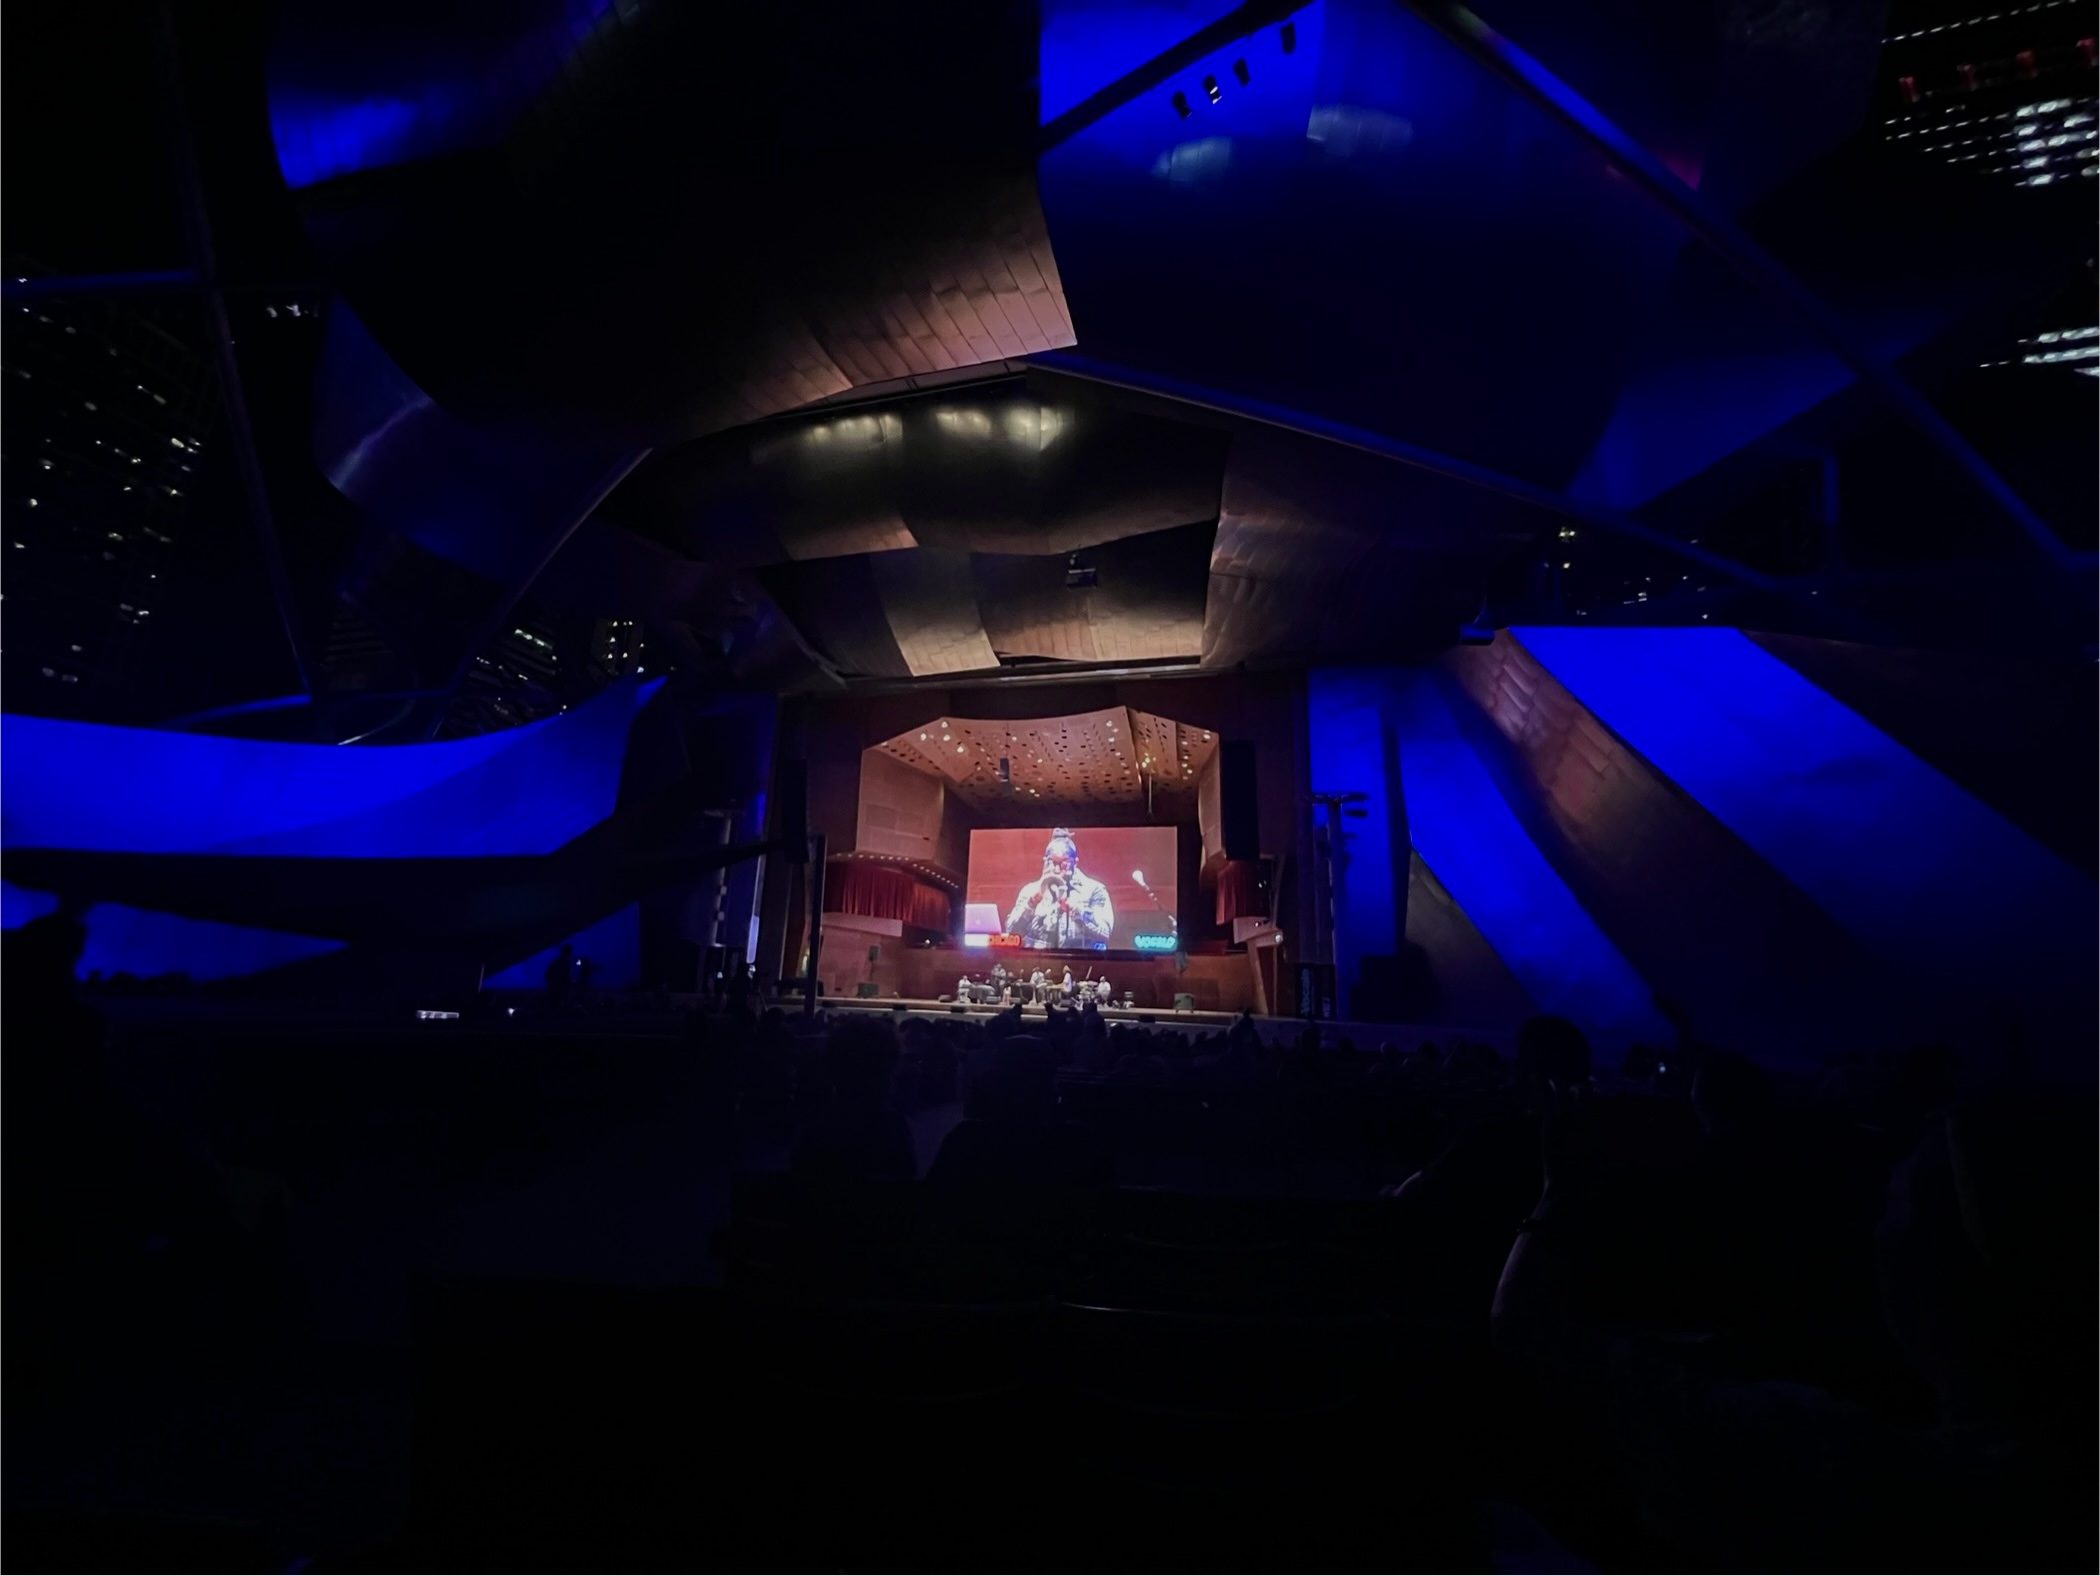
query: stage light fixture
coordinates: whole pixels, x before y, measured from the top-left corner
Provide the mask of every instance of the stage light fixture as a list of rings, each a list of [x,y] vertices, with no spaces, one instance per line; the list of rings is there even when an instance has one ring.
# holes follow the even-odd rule
[[[1219,103],[1222,95],[1220,87],[1215,75],[1206,75],[1202,84],[1204,91],[1213,105]]]
[[[1171,102],[1178,115],[1182,119],[1187,119],[1192,113],[1192,109],[1185,93],[1178,91],[1172,95]]]
[[[1234,61],[1231,68],[1235,78],[1242,87],[1249,85],[1251,75],[1247,61],[1242,58]]]

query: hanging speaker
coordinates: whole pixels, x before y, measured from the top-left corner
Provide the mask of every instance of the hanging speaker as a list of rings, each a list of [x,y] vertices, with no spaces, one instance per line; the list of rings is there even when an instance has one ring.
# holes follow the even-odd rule
[[[1219,816],[1224,855],[1231,860],[1257,860],[1260,840],[1255,747],[1251,741],[1227,740],[1220,743]]]

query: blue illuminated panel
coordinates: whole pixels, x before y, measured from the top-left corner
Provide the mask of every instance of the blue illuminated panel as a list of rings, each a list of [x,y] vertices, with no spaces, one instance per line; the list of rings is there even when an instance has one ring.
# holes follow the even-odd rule
[[[1170,183],[1200,182],[1223,175],[1234,159],[1253,152],[1249,139],[1272,139],[1294,144],[1308,134],[1324,30],[1325,0],[1315,0],[1293,16],[1298,48],[1282,55],[1274,25],[1223,47],[1087,128],[1049,160],[1065,172],[1068,158],[1136,166]],[[1052,0],[1044,6],[1039,62],[1041,118],[1045,124],[1232,10],[1229,0],[1204,0],[1130,8]],[[1232,63],[1247,58],[1257,75],[1245,90],[1232,77]],[[1176,90],[1191,98],[1192,114],[1184,120],[1169,105]],[[1218,102],[1205,100],[1199,85],[1209,75],[1222,84]]]
[[[662,680],[644,684],[629,679],[574,712],[506,732],[442,744],[366,748],[296,745],[65,722],[13,714],[0,719],[0,748],[7,762],[6,794],[0,802],[0,846],[154,853],[223,853],[339,857],[411,857],[550,853],[610,814],[615,804],[628,726]]]
[[[1176,936],[1169,934],[1140,934],[1132,936],[1132,946],[1134,950],[1142,952],[1172,952],[1176,946]]]
[[[448,6],[444,20],[416,31],[414,48],[400,48],[400,33],[384,17],[364,31],[325,16],[319,30],[303,34],[295,24],[314,19],[293,8],[270,59],[269,117],[280,170],[293,190],[349,175],[490,145],[504,136],[515,116],[572,65],[579,47],[614,9],[612,0],[563,0],[558,6]]]
[[[1659,1034],[1645,984],[1584,910],[1527,835],[1454,720],[1431,672],[1394,669],[1322,669],[1308,676],[1308,720],[1315,791],[1366,793],[1365,816],[1346,821],[1351,839],[1337,912],[1337,976],[1345,1014],[1354,1014],[1367,960],[1398,955],[1400,905],[1408,870],[1407,850],[1392,848],[1392,795],[1403,793],[1408,840],[1541,1011],[1565,1014],[1601,1040],[1619,1042]],[[1384,741],[1394,736],[1401,782],[1390,781]]]
[[[1417,670],[1395,674],[1395,715],[1400,725],[1400,757],[1411,845],[1543,1012],[1564,1015],[1604,1042],[1655,1039],[1665,1033],[1651,1006],[1648,986],[1587,913],[1525,831],[1469,742],[1463,737],[1432,672]]]
[[[577,958],[590,960],[594,967],[591,981],[592,989],[619,990],[633,986],[640,980],[641,926],[639,905],[629,905],[571,938]],[[549,948],[484,979],[484,988],[508,990],[543,990],[545,969],[558,954],[559,946]]]
[[[1232,10],[1238,0],[1155,0],[1149,4],[1105,3],[1101,0],[1042,0],[1039,60],[1039,105],[1041,122],[1047,123]]]
[[[113,904],[96,904],[83,916],[89,938],[79,968],[80,975],[130,973],[143,979],[158,974],[182,973],[199,982],[245,976],[342,950],[344,943],[260,928],[223,924]]]
[[[2094,883],[1736,630],[1537,628],[1512,632],[1591,711],[1868,946],[1927,977],[1957,988],[1976,985],[2010,1005],[2080,996],[2089,1010],[2099,931]]]
[[[140,853],[373,858],[550,854],[613,814],[631,724],[663,682],[628,679],[571,713],[506,732],[442,744],[365,748],[293,745],[11,716],[0,718],[0,747],[7,761],[6,793],[0,804],[0,847]],[[88,944],[80,971],[147,977],[174,972],[209,981],[249,974],[338,950],[340,943],[264,929],[222,924],[104,903],[87,910]],[[639,952],[629,934],[615,927],[592,935],[608,987],[631,982]],[[50,895],[0,883],[0,924],[10,930],[56,907]]]

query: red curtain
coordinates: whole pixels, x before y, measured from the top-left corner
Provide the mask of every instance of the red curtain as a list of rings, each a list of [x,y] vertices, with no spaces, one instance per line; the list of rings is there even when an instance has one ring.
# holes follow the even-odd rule
[[[1227,861],[1218,870],[1216,893],[1216,922],[1222,925],[1241,917],[1269,917],[1267,895],[1260,887],[1263,871],[1260,861]]]
[[[858,861],[831,862],[826,869],[826,910],[833,912],[901,920],[908,925],[939,931],[949,930],[952,914],[950,894],[902,870]]]

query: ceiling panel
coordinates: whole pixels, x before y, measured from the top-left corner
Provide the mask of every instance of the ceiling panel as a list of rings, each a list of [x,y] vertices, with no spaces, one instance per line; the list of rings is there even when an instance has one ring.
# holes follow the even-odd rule
[[[871,568],[876,558],[835,558],[760,572],[758,578],[800,632],[843,672],[871,677],[902,678],[912,675],[890,626]]]
[[[749,565],[912,546],[1052,556],[1215,519],[1229,439],[1218,427],[1105,402],[1094,388],[1071,379],[1031,375],[911,394],[872,408],[829,408],[679,445],[652,456],[605,505],[608,516],[691,554]]]
[[[1367,452],[1280,432],[1249,432],[1235,436],[1213,552],[1203,651],[1205,665],[1223,667],[1258,658],[1409,654],[1445,643],[1508,571],[1525,563],[1541,535],[1559,526],[1559,518],[1432,472]]]
[[[980,619],[968,554],[917,547],[906,551],[874,554],[866,559],[893,637],[910,673],[916,677],[996,668],[998,660]]]
[[[1200,654],[1214,530],[1208,522],[1155,533],[1086,551],[1079,560],[1095,572],[1095,584],[1076,588],[1067,584],[1067,560],[1015,555],[978,554],[974,560],[977,591],[991,645],[1002,655],[1061,660],[1122,662],[1194,658]]]
[[[1194,815],[1196,784],[1217,746],[1209,732],[1151,714],[1114,707],[1092,712],[1035,720],[980,720],[942,717],[884,742],[879,748],[894,758],[942,777],[964,802],[978,808],[1009,810],[1039,805],[1046,817],[1071,819],[1087,806],[1130,808],[1149,806],[1154,817],[1183,820]]]

